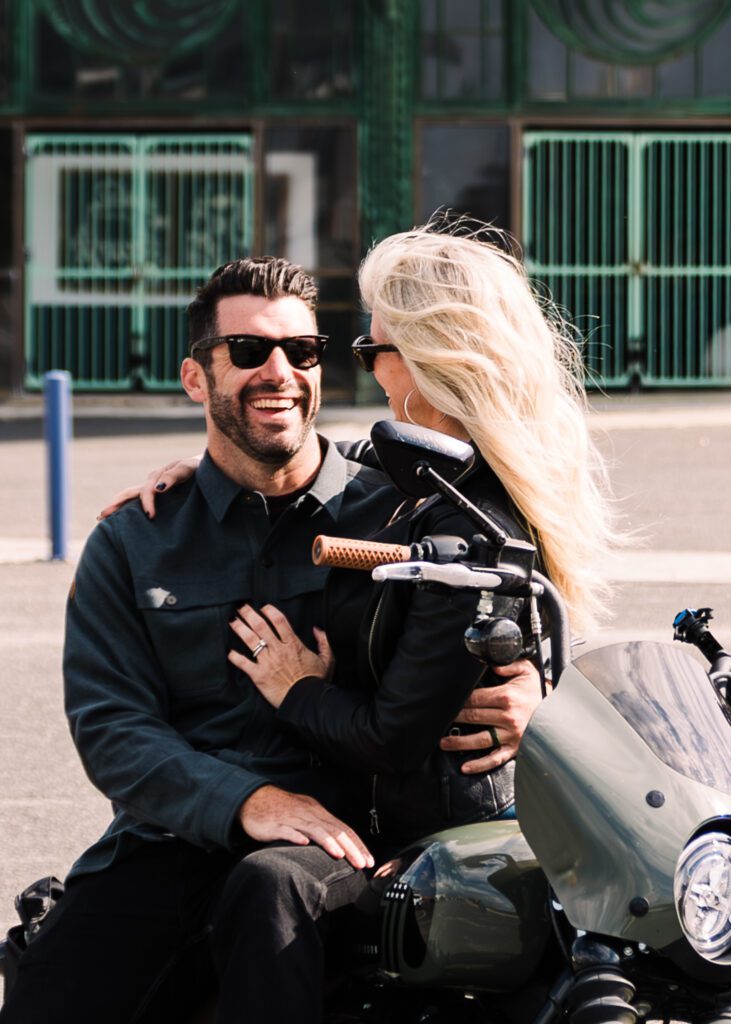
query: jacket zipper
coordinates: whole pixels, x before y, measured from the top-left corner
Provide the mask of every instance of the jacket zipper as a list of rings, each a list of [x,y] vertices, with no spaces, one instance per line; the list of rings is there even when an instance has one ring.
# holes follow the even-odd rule
[[[379,598],[374,614],[369,632],[368,645],[368,656],[369,666],[376,686],[379,686],[379,678],[374,664],[373,653],[373,643],[379,615],[383,603],[384,591]],[[372,794],[371,807],[369,812],[370,820],[370,835],[379,835],[380,831],[376,801],[376,791],[378,775],[374,773],[372,783]]]
[[[378,775],[374,773],[372,781],[372,805],[369,812],[370,820],[370,825],[369,830],[371,835],[380,835],[380,830],[376,805],[376,790]]]
[[[373,643],[376,629],[385,591],[383,591],[380,596],[375,610],[369,632],[368,643],[368,660],[373,679],[377,688],[380,684],[379,677],[374,664],[373,653]]]

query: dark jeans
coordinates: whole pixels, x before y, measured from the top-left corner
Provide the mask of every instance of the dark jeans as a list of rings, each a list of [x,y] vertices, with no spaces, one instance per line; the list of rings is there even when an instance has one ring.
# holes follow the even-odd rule
[[[107,870],[72,880],[66,893],[20,960],[17,979],[0,1014],[0,1024],[127,1024],[144,1021],[156,1024],[169,1020],[180,1024],[192,1007],[212,956],[219,987],[217,1024],[280,1024],[314,1024],[321,1018],[323,974],[323,922],[327,913],[354,902],[368,885],[365,876],[316,847],[268,846],[240,860],[223,851],[207,852],[176,840],[146,845],[139,852]],[[180,961],[186,965],[167,989],[160,989],[161,979]]]

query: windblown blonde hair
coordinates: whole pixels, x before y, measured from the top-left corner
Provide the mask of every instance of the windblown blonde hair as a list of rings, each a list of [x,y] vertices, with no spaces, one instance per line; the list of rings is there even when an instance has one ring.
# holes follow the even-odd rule
[[[584,416],[585,403],[580,354],[567,326],[556,312],[543,312],[517,259],[485,238],[487,228],[469,234],[437,231],[430,225],[386,238],[371,249],[360,267],[359,279],[364,305],[378,317],[387,340],[397,346],[419,391],[435,409],[459,422],[497,475],[538,543],[545,569],[565,599],[574,628],[592,626],[605,610],[608,589],[596,567],[617,535],[613,527],[604,464],[591,442]]]

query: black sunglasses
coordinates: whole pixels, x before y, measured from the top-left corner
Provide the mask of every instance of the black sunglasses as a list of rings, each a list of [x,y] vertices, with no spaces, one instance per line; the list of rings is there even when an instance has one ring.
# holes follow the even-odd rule
[[[368,335],[361,335],[352,344],[352,351],[355,358],[361,368],[371,374],[374,370],[375,358],[378,353],[383,352],[398,352],[396,346],[389,344],[377,344],[372,337]]]
[[[192,343],[190,350],[191,357],[197,352],[211,349],[221,344],[227,343],[231,362],[238,369],[252,369],[264,365],[276,347],[282,347],[291,366],[296,369],[311,369],[319,364],[329,339],[324,335],[307,335],[278,339],[273,339],[251,334],[233,334],[224,336],[214,336],[201,339]]]

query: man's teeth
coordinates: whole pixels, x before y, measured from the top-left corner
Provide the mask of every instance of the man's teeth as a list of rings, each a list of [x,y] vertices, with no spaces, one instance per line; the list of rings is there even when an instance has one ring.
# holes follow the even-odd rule
[[[255,409],[264,409],[291,410],[295,405],[295,400],[291,398],[262,398],[252,400],[251,404]]]

